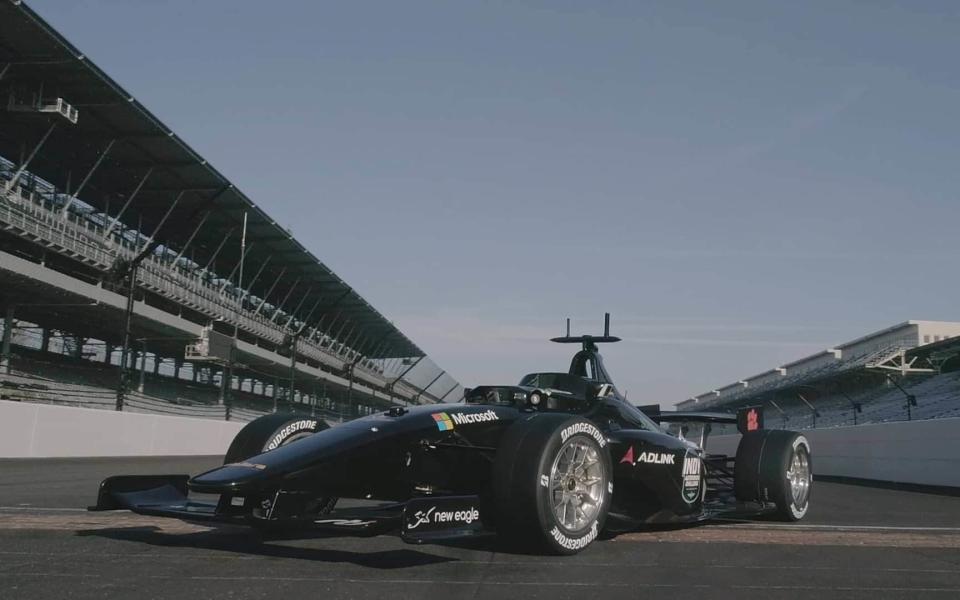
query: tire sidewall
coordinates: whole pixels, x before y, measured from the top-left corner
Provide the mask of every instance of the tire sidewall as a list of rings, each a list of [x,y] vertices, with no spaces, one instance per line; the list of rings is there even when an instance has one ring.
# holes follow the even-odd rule
[[[320,430],[319,424],[321,420],[312,418],[296,418],[279,427],[268,437],[266,442],[262,449],[263,452],[273,450],[295,440],[315,433]]]
[[[289,442],[296,441],[291,439],[313,434],[328,428],[325,422],[317,418],[286,414],[272,414],[263,416],[250,422],[236,435],[224,457],[224,463],[227,464],[244,461],[252,457],[278,448]]]

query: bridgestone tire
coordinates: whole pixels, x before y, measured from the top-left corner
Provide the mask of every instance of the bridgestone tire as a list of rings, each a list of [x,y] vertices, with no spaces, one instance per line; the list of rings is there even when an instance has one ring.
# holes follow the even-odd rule
[[[788,521],[797,521],[804,517],[809,507],[812,478],[812,461],[809,442],[806,437],[799,433],[781,430],[762,430],[744,435],[738,447],[735,463],[735,494],[738,500],[774,503],[776,507],[776,516]],[[801,470],[794,468],[794,457],[800,457]],[[791,484],[791,474],[796,485]]]
[[[288,444],[328,428],[328,424],[319,419],[289,414],[277,414],[262,416],[248,423],[235,436],[224,457],[224,464],[242,462],[252,457]],[[338,498],[322,497],[313,502],[312,513],[319,514],[326,514],[334,508]]]
[[[494,462],[493,485],[499,535],[514,547],[564,555],[577,553],[592,543],[602,531],[612,497],[612,468],[605,436],[593,423],[585,419],[568,415],[536,413],[517,422],[504,434]],[[596,501],[587,505],[582,525],[575,528],[567,527],[556,514],[554,501],[557,494],[564,498],[577,498],[564,504],[573,507],[572,521],[580,520],[577,506],[572,504],[591,497]],[[576,467],[577,449],[581,452],[580,467]],[[565,482],[559,486],[554,482]]]

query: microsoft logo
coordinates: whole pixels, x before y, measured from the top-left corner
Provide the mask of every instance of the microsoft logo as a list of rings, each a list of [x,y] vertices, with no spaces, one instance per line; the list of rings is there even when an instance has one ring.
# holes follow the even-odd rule
[[[454,423],[446,412],[441,412],[432,414],[432,417],[435,421],[439,431],[443,431],[454,430]]]

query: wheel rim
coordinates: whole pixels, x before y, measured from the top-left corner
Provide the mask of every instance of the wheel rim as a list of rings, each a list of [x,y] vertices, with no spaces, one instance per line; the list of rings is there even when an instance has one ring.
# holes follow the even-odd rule
[[[308,431],[302,431],[290,436],[281,443],[278,447],[282,447],[287,445],[293,442],[310,436],[316,432]]]
[[[790,486],[793,502],[796,507],[801,509],[805,508],[809,497],[810,479],[810,469],[809,456],[804,446],[799,446],[794,448],[790,464],[790,468],[786,471],[786,478]]]
[[[606,486],[604,468],[597,448],[581,438],[572,438],[562,445],[553,462],[551,470],[551,503],[556,521],[569,531],[576,531],[587,528],[597,517],[603,503]]]

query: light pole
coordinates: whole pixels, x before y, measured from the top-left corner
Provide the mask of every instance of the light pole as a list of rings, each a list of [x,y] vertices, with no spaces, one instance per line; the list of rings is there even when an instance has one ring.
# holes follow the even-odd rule
[[[161,244],[159,236],[176,203],[174,203],[160,221],[149,241],[142,250],[131,259],[118,256],[111,269],[112,279],[116,282],[122,282],[126,278],[126,305],[124,314],[123,339],[120,369],[117,388],[115,409],[122,412],[129,378],[127,360],[130,345],[131,325],[134,309],[134,295],[136,288],[136,279],[140,264],[156,250]],[[184,221],[191,222],[198,217],[202,211],[209,210],[220,196],[233,188],[233,184],[227,184],[221,188],[210,198],[205,202],[200,204]]]
[[[289,377],[290,381],[287,397],[288,406],[292,407],[294,399],[296,370],[297,343],[299,336],[299,332],[292,334],[289,345],[290,353]]]
[[[128,359],[130,348],[130,342],[132,318],[134,310],[134,294],[139,263],[146,255],[142,254],[129,263],[122,259],[118,259],[115,270],[121,277],[125,275],[127,284],[122,343],[118,383],[116,398],[115,410],[122,412],[129,382]]]

